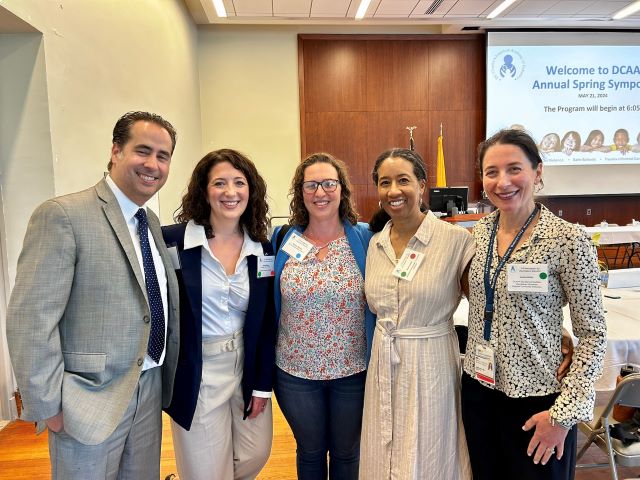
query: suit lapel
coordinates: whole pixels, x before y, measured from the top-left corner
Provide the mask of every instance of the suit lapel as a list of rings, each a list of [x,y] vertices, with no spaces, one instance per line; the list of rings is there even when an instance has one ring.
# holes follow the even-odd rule
[[[202,247],[197,247],[184,250],[180,253],[181,267],[181,271],[185,289],[186,290],[193,316],[196,319],[201,319],[202,315],[202,282],[201,263]]]
[[[137,281],[146,298],[146,290],[143,272],[141,270],[131,237],[130,233],[119,205],[109,186],[102,180],[96,186],[96,191],[98,195],[105,203],[103,207],[106,217],[117,237],[133,270]]]
[[[257,258],[254,254],[247,256],[247,263],[249,279],[249,285],[250,289],[249,296],[249,310],[248,310],[245,322],[245,330],[254,319],[261,319],[264,312],[265,301],[268,290],[268,277],[264,278],[258,279],[257,274]],[[250,307],[255,306],[257,310],[253,311]]]

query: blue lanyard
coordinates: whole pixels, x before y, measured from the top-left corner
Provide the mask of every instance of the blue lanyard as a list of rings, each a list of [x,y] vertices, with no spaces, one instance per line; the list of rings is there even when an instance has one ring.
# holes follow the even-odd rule
[[[484,337],[485,341],[489,341],[491,333],[491,325],[493,318],[495,289],[500,271],[508,261],[524,233],[535,217],[540,208],[537,204],[534,209],[511,243],[497,266],[492,279],[490,273],[492,263],[493,249],[499,221],[499,214],[497,215],[493,226],[488,248],[487,256],[484,269],[485,306],[484,315]]]

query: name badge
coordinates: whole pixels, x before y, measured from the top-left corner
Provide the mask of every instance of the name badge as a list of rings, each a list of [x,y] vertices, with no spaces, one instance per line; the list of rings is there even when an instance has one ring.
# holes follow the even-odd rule
[[[489,346],[481,344],[476,344],[475,361],[475,378],[485,385],[491,388],[495,388],[495,355],[493,349]]]
[[[513,264],[507,264],[507,290],[511,292],[536,293],[548,293],[548,264]]]
[[[408,248],[406,248],[396,266],[392,274],[398,278],[408,281],[411,281],[417,271],[425,256],[424,254]]]
[[[313,247],[313,244],[309,242],[296,232],[293,232],[282,247],[282,250],[290,256],[290,257],[300,261],[306,257]]]
[[[274,262],[275,256],[258,256],[257,271],[257,278],[273,277],[275,275],[274,266]]]
[[[178,253],[177,248],[176,246],[170,246],[172,247],[168,247],[168,251],[174,270],[180,270],[181,266]]]

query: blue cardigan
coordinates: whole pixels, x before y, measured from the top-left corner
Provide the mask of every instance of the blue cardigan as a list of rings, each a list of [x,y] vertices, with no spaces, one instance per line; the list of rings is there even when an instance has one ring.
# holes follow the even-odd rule
[[[344,221],[344,227],[346,236],[359,269],[363,277],[365,276],[366,256],[369,242],[374,233],[369,230],[369,225],[360,222],[353,226],[349,221]],[[289,256],[280,249],[276,254],[275,263],[275,283],[274,287],[275,303],[275,310],[276,322],[279,324],[281,305],[280,277],[285,264]],[[366,305],[365,314],[365,329],[367,345],[366,360],[366,364],[368,364],[371,352],[371,348],[376,318]],[[285,235],[280,245],[284,245],[294,230],[300,233],[304,230],[301,226],[297,225],[291,228]],[[276,240],[281,227],[277,227],[274,231],[271,239],[275,250],[276,248]]]

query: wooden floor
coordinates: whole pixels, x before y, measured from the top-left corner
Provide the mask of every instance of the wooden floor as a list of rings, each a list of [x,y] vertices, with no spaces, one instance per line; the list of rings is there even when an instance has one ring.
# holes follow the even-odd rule
[[[33,424],[20,421],[16,421],[11,423],[0,432],[0,480],[50,480],[47,433],[35,437]],[[262,471],[258,478],[262,480],[296,480],[295,457],[295,442],[289,427],[276,404],[274,411],[274,435],[271,455],[267,464]],[[163,413],[163,438],[161,454],[161,479],[164,480],[170,473],[177,473],[174,456],[169,419],[167,415]]]
[[[0,432],[0,480],[18,479],[27,480],[50,480],[47,440],[46,432],[39,436],[35,437],[33,424],[17,421],[10,424]],[[296,479],[295,464],[295,443],[291,432],[277,405],[274,409],[274,437],[271,457],[258,478],[262,480],[292,480]],[[164,430],[161,461],[161,479],[172,473],[176,473],[174,455],[168,418],[164,415]],[[577,470],[576,480],[603,480],[611,478],[607,468]],[[604,462],[607,458],[593,445],[585,455],[584,462]],[[640,478],[640,468],[618,468],[619,479]],[[579,446],[584,442],[584,437],[579,437]]]

